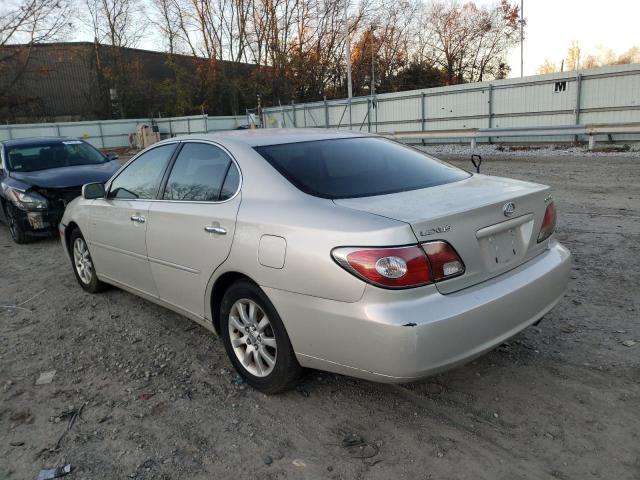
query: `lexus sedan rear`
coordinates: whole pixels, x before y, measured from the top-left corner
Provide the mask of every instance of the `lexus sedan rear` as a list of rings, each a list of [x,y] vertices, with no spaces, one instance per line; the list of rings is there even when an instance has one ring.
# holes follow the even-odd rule
[[[293,386],[305,366],[383,382],[410,382],[470,360],[511,337],[539,319],[561,299],[566,288],[571,254],[554,237],[556,213],[549,187],[528,182],[468,173],[406,146],[376,136],[321,130],[251,130],[171,139],[155,145],[136,156],[105,184],[85,185],[82,197],[69,204],[60,226],[60,236],[80,286],[93,293],[110,283],[174,310],[218,333],[235,368],[254,387],[273,394]]]

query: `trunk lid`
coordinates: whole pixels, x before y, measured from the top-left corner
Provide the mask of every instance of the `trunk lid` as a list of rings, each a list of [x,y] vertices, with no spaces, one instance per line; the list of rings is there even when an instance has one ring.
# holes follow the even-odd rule
[[[410,224],[419,242],[446,240],[458,253],[466,267],[464,275],[437,283],[437,287],[442,294],[451,293],[487,280],[514,268],[544,251],[547,242],[537,243],[537,238],[549,198],[549,186],[504,178],[476,174],[462,181],[423,189],[373,197],[333,200],[338,205],[400,220]],[[513,204],[515,211],[505,213],[508,204]]]

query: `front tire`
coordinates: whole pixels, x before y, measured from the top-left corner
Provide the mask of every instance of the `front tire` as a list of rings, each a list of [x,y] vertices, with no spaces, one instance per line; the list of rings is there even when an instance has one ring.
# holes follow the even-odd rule
[[[239,280],[226,291],[221,303],[220,314],[220,327],[225,348],[232,363],[240,375],[253,387],[265,393],[272,394],[279,393],[293,388],[299,380],[302,370],[297,361],[286,330],[276,310],[263,291],[255,284],[247,280]]]
[[[5,212],[11,236],[15,243],[20,244],[24,244],[28,242],[29,238],[23,228],[18,217],[19,212],[15,206],[8,202],[5,206]]]
[[[105,284],[98,279],[95,270],[87,244],[79,229],[76,228],[71,234],[69,241],[70,254],[72,262],[74,273],[78,282],[83,289],[91,293],[96,293],[105,289]]]

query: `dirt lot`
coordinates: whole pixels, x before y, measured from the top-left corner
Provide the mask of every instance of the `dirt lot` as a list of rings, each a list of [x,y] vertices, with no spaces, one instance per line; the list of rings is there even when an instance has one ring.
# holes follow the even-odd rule
[[[170,479],[278,478],[389,479],[640,479],[640,155],[580,156],[515,156],[497,154],[485,156],[483,172],[539,181],[553,185],[559,213],[558,237],[574,252],[575,260],[567,296],[541,323],[469,365],[413,385],[386,386],[311,370],[297,391],[270,398],[243,385],[232,370],[220,341],[184,318],[117,289],[93,297],[79,288],[56,239],[19,246],[12,243],[6,226],[0,225],[0,466],[0,479],[34,479],[40,468],[71,463],[73,479],[157,478]],[[364,448],[343,448],[342,441],[349,434],[358,434],[368,443]],[[56,370],[52,383],[34,386],[41,372]],[[467,160],[453,154],[454,163],[467,166]]]

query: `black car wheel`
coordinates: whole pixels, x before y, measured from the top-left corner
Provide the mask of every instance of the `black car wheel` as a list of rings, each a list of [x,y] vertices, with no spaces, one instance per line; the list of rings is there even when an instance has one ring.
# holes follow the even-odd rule
[[[5,204],[5,211],[7,219],[10,232],[12,238],[16,243],[21,244],[27,243],[28,237],[26,234],[18,217],[19,216],[19,212],[15,206],[9,203]]]

